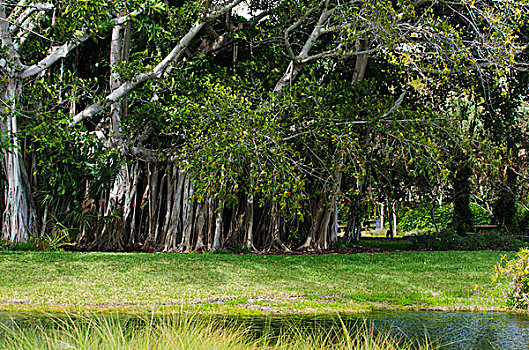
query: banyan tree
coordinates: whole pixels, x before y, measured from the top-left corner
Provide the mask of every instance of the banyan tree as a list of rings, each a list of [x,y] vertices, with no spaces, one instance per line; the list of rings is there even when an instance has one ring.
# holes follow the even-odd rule
[[[365,213],[367,195],[391,183],[405,186],[410,172],[434,174],[441,165],[438,141],[450,128],[435,108],[457,85],[461,76],[493,77],[519,70],[526,46],[522,28],[528,9],[525,1],[514,3],[446,1],[231,1],[106,0],[75,2],[58,0],[47,2],[21,0],[0,3],[2,122],[1,237],[14,242],[63,233],[80,249],[192,251],[221,249],[227,247],[252,250],[327,249],[338,240],[339,220],[345,221],[345,239],[357,238]],[[397,191],[386,191],[385,198],[395,204]]]

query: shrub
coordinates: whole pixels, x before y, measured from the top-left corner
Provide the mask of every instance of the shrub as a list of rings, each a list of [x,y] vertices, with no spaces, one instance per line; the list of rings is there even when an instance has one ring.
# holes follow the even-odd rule
[[[464,250],[468,251],[477,250],[496,250],[513,251],[527,245],[526,241],[516,236],[497,231],[490,231],[479,234],[461,236],[457,234],[451,229],[445,229],[440,231],[439,235],[431,234],[415,235],[410,237],[413,245],[413,249],[442,250]]]
[[[7,240],[0,240],[0,251],[61,251],[64,246],[71,245],[68,240],[67,236],[50,235],[46,235],[41,237],[31,238],[26,242],[20,242],[14,243]]]
[[[0,240],[0,251],[34,251],[38,250],[35,244],[31,242],[22,242],[14,243],[7,240]]]
[[[400,219],[398,225],[400,230],[405,232],[429,229],[434,229],[435,227],[431,217],[431,213],[429,208],[422,207],[418,208],[407,208]],[[448,226],[450,224],[453,210],[451,206],[446,205],[446,206],[439,207],[434,209],[434,214],[435,220],[438,226],[443,228]]]
[[[44,251],[63,251],[63,248],[71,245],[70,241],[69,230],[65,230],[63,231],[57,231],[50,234],[46,234],[40,237],[32,239],[32,243],[35,245],[37,250]]]
[[[19,242],[15,244],[14,249],[14,250],[19,251],[37,251],[38,249],[38,247],[32,242]]]
[[[489,213],[484,209],[481,207],[477,205],[472,203],[470,206],[471,211],[472,215],[472,221],[473,225],[487,225],[491,224],[491,217]]]
[[[517,213],[517,214],[514,219],[514,227],[517,232],[524,235],[529,235],[529,211],[524,208],[521,208]]]
[[[419,231],[436,228],[431,217],[431,208],[420,207],[418,208],[406,208],[399,221],[399,229],[406,232],[413,231]],[[434,208],[434,218],[439,228],[444,229],[449,227],[452,223],[453,213],[453,209],[452,205],[442,205],[444,206]],[[491,223],[491,218],[488,212],[484,209],[474,204],[470,204],[470,209],[472,213],[472,225],[485,225]]]
[[[514,259],[505,262],[505,255],[501,260],[494,268],[495,272],[494,281],[497,282],[501,279],[509,280],[510,284],[507,294],[509,300],[514,308],[524,308],[529,309],[529,248],[522,248],[516,255]]]
[[[14,244],[11,242],[7,240],[2,240],[4,239],[0,240],[0,251],[9,251],[14,250]]]

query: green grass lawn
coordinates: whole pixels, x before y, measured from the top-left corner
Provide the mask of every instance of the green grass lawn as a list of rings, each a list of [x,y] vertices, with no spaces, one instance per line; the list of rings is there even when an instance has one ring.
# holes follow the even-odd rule
[[[482,310],[505,307],[503,299],[491,281],[492,269],[504,253],[483,251],[485,252],[437,252],[329,255],[280,256],[211,254],[149,254],[45,252],[0,252],[0,308],[5,310],[70,308],[77,309],[107,309],[127,307],[131,309],[154,309],[159,306],[176,307],[191,305],[207,312],[312,312],[349,311],[407,307],[416,309],[427,308],[470,310]],[[477,284],[484,288],[475,289]]]

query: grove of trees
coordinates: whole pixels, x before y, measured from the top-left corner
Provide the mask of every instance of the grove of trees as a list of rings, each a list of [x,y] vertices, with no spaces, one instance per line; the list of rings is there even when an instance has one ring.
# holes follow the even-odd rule
[[[392,218],[405,203],[420,202],[432,210],[444,203],[453,203],[452,228],[460,234],[471,230],[470,202],[480,206],[505,233],[515,233],[527,228],[529,132],[528,103],[529,1],[325,0],[262,0],[200,1],[188,0],[0,1],[1,70],[0,143],[2,147],[0,185],[1,238],[15,243],[41,237],[70,239],[79,249],[191,251],[236,248],[251,250],[327,249],[338,241],[339,220],[347,224],[344,241],[358,239],[363,220],[369,216],[374,203],[384,203]]]

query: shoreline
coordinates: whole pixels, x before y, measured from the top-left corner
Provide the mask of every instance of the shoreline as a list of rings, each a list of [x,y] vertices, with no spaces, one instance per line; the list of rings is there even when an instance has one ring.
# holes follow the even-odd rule
[[[35,313],[68,314],[121,314],[125,315],[146,314],[169,314],[187,312],[204,315],[235,316],[303,316],[334,314],[366,314],[376,312],[407,311],[414,312],[466,312],[475,313],[496,312],[518,314],[529,314],[529,310],[522,310],[496,306],[481,307],[477,305],[440,305],[436,306],[422,305],[385,305],[381,303],[350,303],[347,308],[338,308],[323,304],[325,299],[318,299],[310,295],[310,300],[305,297],[273,297],[251,298],[245,303],[236,304],[238,298],[230,298],[185,302],[172,302],[156,304],[107,303],[99,304],[85,304],[79,305],[73,304],[39,303],[15,300],[0,300],[0,313]],[[294,300],[307,306],[303,309],[285,307],[277,304],[283,304],[285,300]],[[219,306],[214,308],[210,307],[212,305]]]

